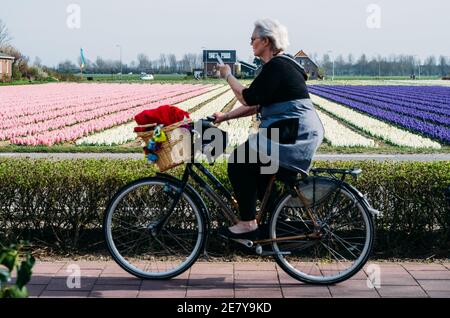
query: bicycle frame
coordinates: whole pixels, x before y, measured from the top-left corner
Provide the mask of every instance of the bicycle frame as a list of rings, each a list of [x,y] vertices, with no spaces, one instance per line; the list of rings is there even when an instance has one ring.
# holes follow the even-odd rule
[[[235,198],[230,192],[203,164],[197,162],[195,163],[187,163],[181,179],[181,186],[169,211],[172,211],[176,205],[191,177],[205,194],[209,198],[213,201],[220,207],[220,211],[228,220],[234,224],[238,223],[238,218],[229,205],[226,204],[216,191],[223,195],[231,204],[234,208],[238,209],[238,204]],[[269,244],[276,241],[283,241],[297,239],[317,239],[321,237],[320,233],[321,227],[315,215],[315,204],[312,209],[308,207],[310,203],[297,185],[293,185],[291,191],[297,196],[304,206],[308,215],[314,226],[314,231],[310,234],[303,234],[294,236],[271,239],[263,239],[252,242],[255,244]],[[312,172],[315,175],[319,173],[330,173],[337,182],[337,188],[341,187],[344,182],[345,175],[355,173],[355,175],[360,173],[360,171],[329,169],[313,169]],[[267,208],[267,204],[277,175],[273,175],[270,180],[263,198],[261,208],[256,217],[257,221],[260,226],[264,216],[268,213]],[[169,218],[172,213],[168,213],[164,219],[159,222],[160,228],[162,228]],[[203,179],[202,175],[213,184],[213,188]],[[343,173],[341,178],[335,177],[333,173]],[[315,193],[313,196],[313,202],[315,202]],[[333,199],[333,205],[336,200],[336,196]]]

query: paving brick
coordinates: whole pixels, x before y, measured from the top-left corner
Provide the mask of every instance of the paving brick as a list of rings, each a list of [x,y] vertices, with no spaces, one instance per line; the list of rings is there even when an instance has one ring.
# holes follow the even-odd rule
[[[234,270],[233,264],[231,263],[195,263],[191,268],[191,274],[214,274],[218,275],[227,274],[233,274]]]
[[[335,293],[337,292],[332,292],[332,297],[335,298],[380,298],[379,294],[377,292],[373,291],[374,292],[360,291],[356,291],[358,292],[352,291],[344,291],[346,292],[341,292]]]
[[[121,298],[136,298],[139,292],[139,288],[135,286],[123,285],[95,285],[89,296],[90,297]]]
[[[164,289],[160,290],[140,290],[138,296],[136,297],[141,298],[182,298],[186,297],[186,290],[185,288],[183,289],[172,289],[168,290]]]
[[[415,279],[419,280],[434,280],[432,279],[441,280],[450,280],[450,271],[410,271],[410,273]]]
[[[124,274],[113,273],[109,274],[102,273],[100,277],[98,279],[96,283],[98,285],[123,285],[140,286],[142,281],[142,280],[126,273]]]
[[[50,282],[52,278],[52,275],[39,274],[37,275],[32,275],[32,276],[28,285],[48,285]],[[15,279],[11,281],[11,283],[15,283],[16,279]]]
[[[233,276],[231,275],[209,275],[191,274],[188,281],[188,286],[212,287],[217,286],[222,286],[226,285],[232,287],[233,283]]]
[[[213,288],[188,287],[186,295],[186,297],[191,298],[189,297],[204,298],[230,298],[234,297],[234,291],[232,287],[228,287],[222,288],[223,287]]]
[[[450,292],[446,291],[427,291],[427,294],[432,298],[450,298]]]
[[[382,287],[377,289],[381,297],[394,297],[398,298],[415,297],[428,297],[428,296],[424,291],[423,289],[418,286],[380,286]]]
[[[432,263],[432,264],[412,263],[406,263],[402,264],[402,266],[409,271],[431,271],[435,270],[440,271],[446,270],[446,268],[444,265],[440,264]]]
[[[33,274],[55,274],[67,263],[63,262],[53,262],[55,263],[49,262],[39,262],[34,265],[33,270]]]
[[[89,295],[89,291],[50,291],[46,290],[42,292],[42,294],[38,297],[43,298],[87,298]]]
[[[441,291],[450,292],[450,280],[418,280],[419,284],[427,291]]]
[[[349,280],[333,285],[329,286],[331,292],[334,294],[338,292],[353,292],[357,291],[358,292],[360,291],[365,292],[374,291],[374,289],[369,287],[366,280]]]
[[[154,291],[161,290],[182,289],[186,289],[188,285],[188,283],[187,279],[180,279],[174,278],[176,279],[164,280],[146,280],[142,281],[141,287],[141,291]]]
[[[353,276],[349,279],[363,280],[366,280],[368,277],[364,271],[362,270],[358,272]],[[329,276],[331,275],[335,275],[339,273],[338,271],[334,271],[322,270],[323,275]]]
[[[113,264],[108,262],[90,261],[74,261],[72,262],[68,262],[63,266],[62,270],[65,270],[72,265],[76,265],[82,270],[103,270],[109,264]]]
[[[81,277],[98,277],[101,275],[102,271],[103,270],[97,269],[81,269],[80,272]],[[54,277],[67,277],[75,273],[76,272],[71,270],[67,271],[67,268],[63,268],[54,275]]]
[[[382,274],[380,278],[380,284],[383,285],[407,286],[417,286],[418,284],[416,280],[410,275],[403,275],[405,274],[398,275],[394,274],[384,275]]]
[[[69,288],[68,283],[71,284],[76,283],[76,280],[71,278],[67,279],[67,278],[58,277],[56,278],[52,278],[50,282],[46,288],[47,291],[68,291],[72,290],[83,291],[90,291],[93,287],[97,280],[97,278],[81,278],[80,281],[80,288]]]
[[[248,288],[244,288],[241,286],[235,288],[235,297],[238,298],[282,298],[281,288],[271,287]]]
[[[281,286],[283,294],[285,298],[313,298],[318,297],[323,298],[327,298],[331,297],[330,291],[329,291],[328,287],[324,286],[314,286],[304,284],[306,285],[292,286]]]
[[[43,292],[47,285],[27,285],[27,287],[28,293],[30,297],[37,297]]]
[[[276,271],[263,271],[259,272],[243,271],[235,271],[235,273],[234,277],[236,281],[261,281],[279,283],[278,274]]]
[[[267,271],[276,271],[276,268],[275,263],[271,262],[267,262],[262,263],[235,263],[234,266],[234,270],[237,271],[250,271],[254,272]]]

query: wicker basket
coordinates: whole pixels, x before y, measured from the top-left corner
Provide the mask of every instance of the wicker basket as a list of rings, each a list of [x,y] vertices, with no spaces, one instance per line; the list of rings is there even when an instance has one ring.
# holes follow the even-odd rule
[[[166,141],[162,143],[161,148],[156,153],[158,157],[156,164],[161,172],[168,170],[182,164],[191,158],[191,149],[190,132],[185,127],[179,127],[192,121],[189,120],[180,122],[161,128],[165,133],[167,137]],[[140,132],[136,132],[137,136],[143,140],[147,146],[150,140],[152,139],[154,131],[150,130],[151,131]],[[178,152],[174,157],[174,146],[183,143]],[[151,125],[137,126],[140,127],[151,127],[155,128],[157,124],[149,124]],[[189,137],[187,141],[185,137]]]

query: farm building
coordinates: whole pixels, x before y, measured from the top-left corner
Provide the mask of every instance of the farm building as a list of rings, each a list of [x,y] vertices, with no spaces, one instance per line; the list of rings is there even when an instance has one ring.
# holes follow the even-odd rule
[[[0,53],[0,81],[10,81],[12,76],[12,65],[14,61],[14,57],[6,55],[7,54]]]
[[[236,63],[236,75],[245,78],[251,78],[255,77],[257,68],[257,66],[253,64],[248,63],[243,61],[238,61],[240,62]]]
[[[309,79],[316,79],[320,77],[319,74],[319,66],[302,50],[300,50],[294,57],[296,61],[300,63],[304,68],[306,72],[308,75]]]
[[[225,64],[229,65],[234,76],[235,74],[236,52],[236,50],[203,50],[203,61],[204,65],[203,68],[206,69],[207,76],[216,77],[218,69],[217,70],[216,66],[218,62],[215,56],[219,55]]]

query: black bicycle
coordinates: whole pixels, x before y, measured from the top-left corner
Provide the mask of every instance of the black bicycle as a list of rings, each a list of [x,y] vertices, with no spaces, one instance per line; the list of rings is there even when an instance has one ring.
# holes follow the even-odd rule
[[[278,174],[272,176],[257,214],[258,223],[264,235],[256,240],[234,240],[259,256],[273,256],[279,266],[291,276],[300,281],[313,284],[334,284],[350,278],[362,268],[370,256],[375,237],[374,218],[379,212],[373,209],[361,193],[345,181],[346,176],[356,177],[361,173],[361,169],[311,169],[310,175],[292,173],[289,178]],[[190,268],[207,247],[208,237],[216,233],[217,221],[211,219],[211,214],[205,201],[191,183],[191,179],[206,196],[218,206],[219,211],[233,225],[236,221],[237,202],[229,190],[201,163],[187,163],[181,179],[159,172],[155,176],[137,180],[121,188],[110,202],[106,210],[103,227],[108,249],[115,261],[127,272],[144,279],[168,279],[179,275]],[[283,185],[281,193],[273,205],[268,203],[275,182]]]

